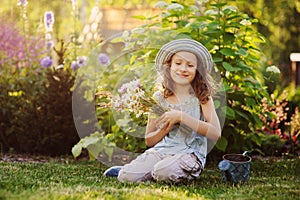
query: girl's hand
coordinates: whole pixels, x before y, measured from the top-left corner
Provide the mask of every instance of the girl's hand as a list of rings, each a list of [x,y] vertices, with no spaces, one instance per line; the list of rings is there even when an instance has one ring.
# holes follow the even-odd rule
[[[163,130],[164,128],[166,131],[170,131],[176,123],[182,122],[181,121],[182,112],[178,110],[172,109],[170,109],[170,110],[166,112],[161,116],[157,119],[157,126],[158,128]]]

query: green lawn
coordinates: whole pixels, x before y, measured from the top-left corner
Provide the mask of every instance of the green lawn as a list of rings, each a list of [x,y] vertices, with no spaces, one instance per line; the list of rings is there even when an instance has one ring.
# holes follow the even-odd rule
[[[216,163],[209,163],[200,180],[186,184],[172,185],[149,182],[141,184],[120,183],[114,178],[105,178],[101,175],[107,167],[96,161],[77,161],[70,159],[53,159],[48,162],[39,163],[27,162],[14,162],[0,161],[0,200],[5,199],[71,199],[122,199],[126,200],[131,199],[147,199],[151,200],[156,199],[219,199],[278,199],[282,200],[291,199],[300,199],[300,158],[270,158],[266,159],[258,158],[253,158],[251,165],[251,177],[248,183],[241,185],[233,185],[221,182],[221,175]]]

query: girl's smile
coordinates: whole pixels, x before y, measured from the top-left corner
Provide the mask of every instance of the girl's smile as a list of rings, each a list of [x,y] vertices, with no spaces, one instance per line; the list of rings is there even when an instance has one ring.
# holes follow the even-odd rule
[[[179,51],[181,52],[177,52],[172,58],[171,65],[171,77],[175,83],[180,84],[184,84],[191,83],[195,77],[197,68],[197,60],[196,56],[192,53],[185,51]]]

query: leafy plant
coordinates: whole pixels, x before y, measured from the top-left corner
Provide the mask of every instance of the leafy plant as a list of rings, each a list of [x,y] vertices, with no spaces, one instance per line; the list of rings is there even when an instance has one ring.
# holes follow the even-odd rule
[[[82,152],[83,149],[87,149],[88,150],[90,159],[93,160],[97,159],[97,155],[98,156],[100,152],[104,151],[111,161],[112,155],[113,155],[114,143],[112,143],[104,137],[104,133],[95,132],[95,133],[90,134],[90,135],[83,138],[72,148],[72,153],[75,158],[79,156]]]
[[[215,69],[221,76],[223,83],[223,89],[227,97],[227,101],[225,106],[221,105],[222,97],[215,96],[215,103],[218,113],[222,116],[226,115],[226,118],[223,129],[223,136],[217,146],[220,150],[231,152],[233,151],[238,152],[251,148],[250,142],[245,140],[248,136],[255,133],[255,131],[262,123],[259,117],[261,112],[259,105],[263,97],[269,98],[268,93],[258,80],[256,76],[257,69],[260,64],[260,60],[263,55],[258,46],[259,43],[265,43],[265,38],[251,25],[257,21],[248,17],[245,13],[239,12],[236,7],[230,6],[230,2],[216,1],[211,1],[197,6],[175,3],[159,2],[156,6],[162,9],[159,15],[149,17],[145,16],[135,16],[144,21],[144,25],[130,31],[125,31],[122,36],[114,39],[111,43],[124,43],[123,52],[128,53],[128,60],[123,62],[121,66],[122,70],[113,72],[117,74],[126,73],[126,70],[137,74],[144,81],[150,82],[153,87],[156,81],[156,76],[152,76],[153,70],[153,62],[156,54],[162,44],[177,38],[192,38],[204,44],[212,54],[215,65]],[[107,74],[106,78],[110,80],[111,74]],[[143,70],[144,74],[138,73]]]

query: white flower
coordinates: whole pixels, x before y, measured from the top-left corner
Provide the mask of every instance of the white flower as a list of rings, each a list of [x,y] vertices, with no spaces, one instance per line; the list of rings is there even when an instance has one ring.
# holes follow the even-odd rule
[[[162,12],[161,15],[162,18],[165,18],[170,16],[172,14],[169,12]]]
[[[250,26],[252,24],[251,21],[247,20],[248,19],[244,19],[239,23],[242,25],[246,26]]]
[[[203,14],[208,15],[214,15],[218,14],[218,11],[214,10],[210,10],[212,9],[208,10]]]
[[[236,12],[238,11],[238,8],[235,6],[226,6],[226,8],[225,6],[223,10],[229,9],[230,10]]]
[[[267,67],[266,72],[270,72],[276,74],[280,74],[281,73],[279,68],[274,65]]]
[[[167,7],[167,10],[174,11],[181,11],[185,8],[180,4],[177,3],[173,3]]]
[[[123,105],[123,103],[120,97],[121,96],[115,96],[111,99],[111,103],[114,109],[116,109],[118,111],[122,111]]]
[[[169,6],[168,5],[166,2],[162,1],[158,1],[154,6],[154,8],[164,9]]]

